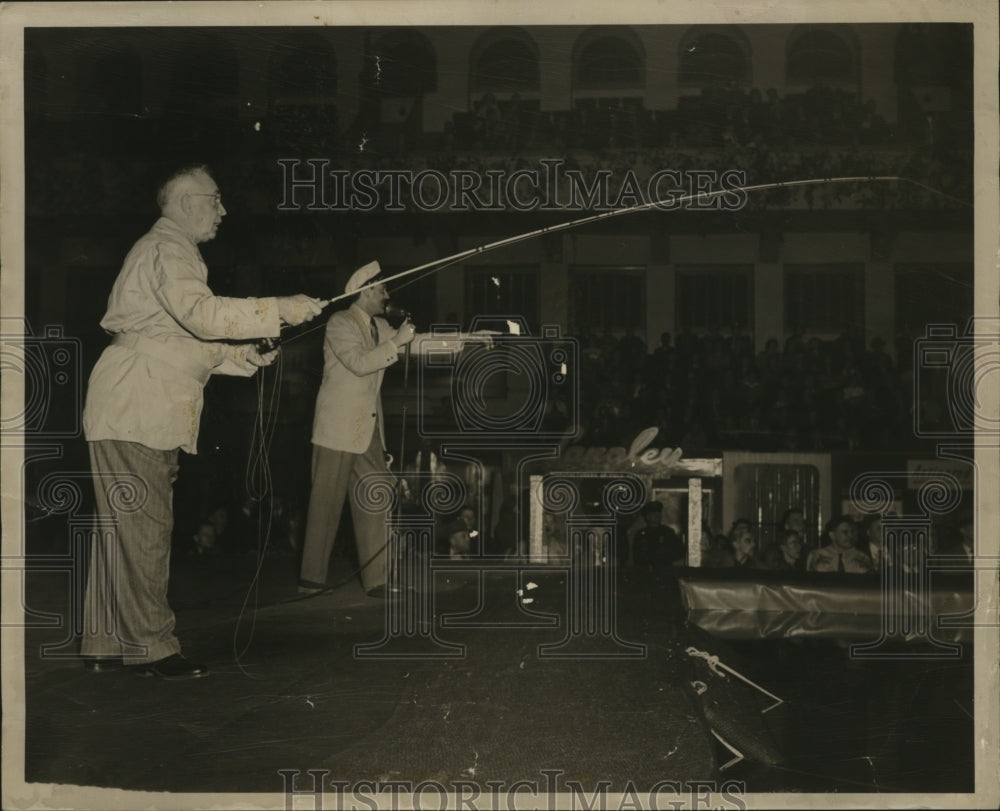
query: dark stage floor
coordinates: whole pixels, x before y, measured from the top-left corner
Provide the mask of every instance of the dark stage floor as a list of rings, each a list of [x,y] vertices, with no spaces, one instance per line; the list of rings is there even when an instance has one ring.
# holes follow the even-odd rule
[[[543,788],[554,778],[562,791],[575,782],[589,797],[605,780],[613,791],[648,791],[659,781],[742,781],[748,792],[957,792],[973,790],[972,675],[970,662],[853,663],[837,644],[722,643],[684,625],[675,582],[667,577],[621,569],[614,594],[616,639],[567,612],[566,573],[526,568],[445,569],[435,572],[433,601],[416,600],[430,612],[426,618],[403,615],[399,636],[386,638],[388,622],[401,617],[384,602],[365,597],[346,558],[336,558],[333,568],[349,582],[334,591],[303,599],[296,595],[296,562],[292,556],[266,559],[254,586],[255,559],[251,556],[177,559],[171,587],[184,653],[211,666],[210,678],[171,683],[126,673],[87,674],[78,659],[39,656],[41,645],[57,645],[68,636],[67,628],[29,628],[26,637],[26,779],[31,782],[153,791],[281,794],[290,773],[298,772],[295,787],[310,786],[307,770],[319,770],[326,783],[399,780],[449,786],[455,781],[509,787],[521,779]],[[27,604],[34,611],[66,614],[66,575],[35,572],[28,574]],[[786,702],[764,716],[768,698],[739,683],[723,690],[688,645],[713,654]],[[733,756],[712,736],[705,708],[717,729],[724,726],[749,757],[723,769]],[[690,682],[708,681],[710,692],[700,698]]]

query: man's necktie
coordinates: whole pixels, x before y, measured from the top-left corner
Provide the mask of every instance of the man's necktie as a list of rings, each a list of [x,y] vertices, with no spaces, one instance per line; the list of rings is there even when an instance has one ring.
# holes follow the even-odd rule
[[[846,571],[845,568],[843,558],[843,553],[838,556],[838,572],[842,573]]]
[[[370,330],[372,338],[376,347],[379,345],[379,333],[377,325],[373,318],[370,321]]]

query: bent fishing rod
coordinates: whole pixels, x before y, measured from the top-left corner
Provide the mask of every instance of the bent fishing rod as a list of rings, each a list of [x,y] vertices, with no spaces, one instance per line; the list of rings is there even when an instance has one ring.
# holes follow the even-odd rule
[[[542,227],[471,248],[397,273],[368,283],[349,293],[343,293],[327,299],[320,299],[320,305],[324,308],[339,301],[350,298],[367,289],[425,271],[439,270],[468,258],[481,255],[493,250],[550,234],[630,214],[657,209],[663,211],[673,210],[682,205],[693,202],[703,203],[722,196],[740,196],[759,191],[838,183],[904,182],[912,184],[934,194],[948,198],[969,206],[973,204],[907,177],[892,175],[871,175],[865,176],[826,177],[772,182],[745,186],[737,186],[658,199]],[[286,340],[292,340],[318,328],[314,326]]]

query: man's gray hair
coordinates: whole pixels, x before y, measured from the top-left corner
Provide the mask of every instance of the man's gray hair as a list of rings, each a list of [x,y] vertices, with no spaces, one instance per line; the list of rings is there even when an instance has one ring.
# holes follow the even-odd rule
[[[172,199],[174,190],[178,184],[182,180],[200,173],[211,174],[206,164],[189,164],[175,170],[159,188],[157,194],[157,203],[160,209],[163,210]]]

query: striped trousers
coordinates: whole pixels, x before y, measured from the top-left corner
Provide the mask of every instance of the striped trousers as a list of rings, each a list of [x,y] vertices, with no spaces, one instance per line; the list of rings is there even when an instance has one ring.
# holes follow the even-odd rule
[[[173,484],[178,474],[178,450],[155,450],[136,443],[114,440],[88,442],[95,489],[97,513],[107,531],[98,533],[93,543],[84,607],[84,623],[81,652],[85,656],[123,656],[128,665],[156,661],[181,651],[174,632],[175,618],[167,599],[173,523]],[[138,488],[134,498],[122,500],[120,493],[124,483]]]

